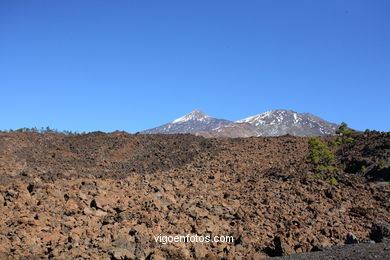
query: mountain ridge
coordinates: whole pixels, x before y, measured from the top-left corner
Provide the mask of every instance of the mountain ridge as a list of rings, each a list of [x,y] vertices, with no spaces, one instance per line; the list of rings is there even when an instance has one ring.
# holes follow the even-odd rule
[[[228,137],[232,138],[258,136],[280,136],[284,135],[303,136],[323,136],[334,135],[338,125],[327,121],[319,117],[309,113],[298,113],[292,110],[280,109],[271,110],[233,122],[228,120],[215,118],[211,117],[200,110],[195,110],[188,114],[161,126],[142,131],[141,134],[155,134],[159,133],[164,134],[189,133],[206,137]]]
[[[226,125],[232,122],[224,119],[219,119],[211,117],[202,111],[197,109],[188,114],[163,125],[153,128],[145,130],[140,132],[142,134],[167,134],[190,133],[194,133],[204,131],[210,131],[221,126]]]

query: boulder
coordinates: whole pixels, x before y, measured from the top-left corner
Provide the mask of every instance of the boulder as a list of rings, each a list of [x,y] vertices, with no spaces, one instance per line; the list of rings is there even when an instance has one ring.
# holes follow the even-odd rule
[[[378,223],[374,223],[371,230],[370,238],[376,242],[382,242],[384,238],[385,239],[390,239],[390,223],[386,222],[376,222]]]
[[[349,232],[347,235],[347,237],[345,243],[346,244],[355,244],[359,243],[357,238],[353,233]]]

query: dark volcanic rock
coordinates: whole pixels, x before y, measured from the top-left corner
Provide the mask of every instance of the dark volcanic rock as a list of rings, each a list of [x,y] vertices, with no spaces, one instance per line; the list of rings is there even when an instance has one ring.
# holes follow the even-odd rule
[[[390,239],[390,223],[384,222],[376,222],[372,227],[370,238],[376,242],[382,242],[384,238],[385,239]]]
[[[345,172],[359,174],[366,176],[370,181],[390,181],[390,149],[388,144],[390,137],[390,133],[382,133],[373,131],[365,134],[356,134],[353,136],[354,140],[352,143],[344,145],[344,149],[339,151],[339,155],[342,157],[341,160],[342,164],[345,165]]]
[[[347,235],[347,237],[345,243],[346,244],[355,244],[359,243],[358,239],[357,238],[353,233],[349,232]]]

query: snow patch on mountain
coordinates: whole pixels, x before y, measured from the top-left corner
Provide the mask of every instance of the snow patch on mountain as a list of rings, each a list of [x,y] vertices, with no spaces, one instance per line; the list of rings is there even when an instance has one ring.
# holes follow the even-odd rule
[[[196,110],[192,112],[191,113],[177,119],[172,121],[171,123],[175,123],[186,122],[191,120],[200,121],[204,121],[211,118],[211,117],[199,110]]]
[[[189,133],[193,133],[201,131],[209,131],[214,129],[218,127],[221,127],[230,123],[231,121],[220,119],[213,118],[203,112],[199,110],[194,110],[194,111],[186,115],[172,121],[171,122],[161,126],[143,131],[140,133],[145,134],[159,134],[157,133],[166,134]]]
[[[278,109],[276,110],[269,111],[237,121],[235,123],[248,123],[258,128],[257,136],[275,136],[288,134],[293,135],[300,136],[333,135],[337,127],[338,126],[308,113],[299,113],[289,110]]]
[[[196,110],[188,114],[161,126],[140,132],[146,134],[159,134],[194,133],[198,135],[202,135],[208,137],[238,137],[261,136],[281,136],[286,134],[296,136],[317,136],[334,135],[338,125],[326,121],[318,117],[308,113],[299,113],[289,110],[278,109],[269,111],[234,122],[222,119],[218,119],[211,117],[199,110]]]

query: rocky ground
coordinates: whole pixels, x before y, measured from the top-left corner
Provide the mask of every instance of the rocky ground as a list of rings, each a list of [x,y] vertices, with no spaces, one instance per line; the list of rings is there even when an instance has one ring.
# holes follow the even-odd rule
[[[307,252],[345,243],[349,232],[353,233],[358,241],[377,240],[375,229],[386,238],[390,219],[390,187],[389,183],[390,133],[374,133],[356,135],[355,142],[338,151],[339,161],[338,185],[333,185],[327,180],[311,178],[313,167],[308,159],[308,139],[288,136],[268,138],[208,139],[191,135],[132,135],[121,132],[108,134],[96,132],[84,135],[42,134],[34,133],[0,133],[0,258],[111,259],[174,259],[199,258],[256,259]],[[164,245],[155,241],[154,236],[187,234],[233,236],[235,243],[172,243]],[[390,252],[383,249],[383,256],[388,257]],[[373,245],[384,245],[387,241]],[[333,141],[331,137],[323,141]]]
[[[320,260],[324,259],[335,260],[357,260],[355,259],[364,260],[386,260],[390,259],[390,240],[385,242],[372,244],[373,243],[363,243],[351,245],[340,245],[332,247],[323,251],[319,251],[307,253],[296,254],[288,256],[271,258],[274,260]]]

